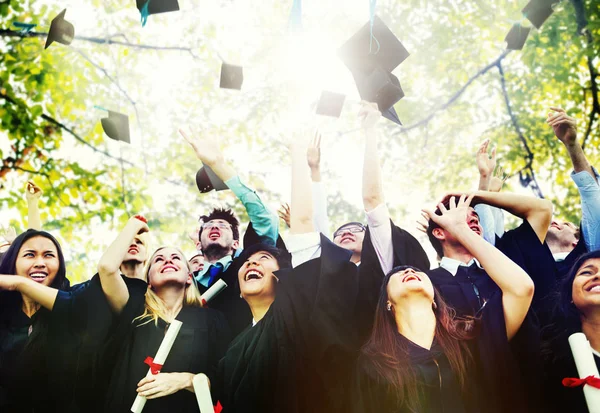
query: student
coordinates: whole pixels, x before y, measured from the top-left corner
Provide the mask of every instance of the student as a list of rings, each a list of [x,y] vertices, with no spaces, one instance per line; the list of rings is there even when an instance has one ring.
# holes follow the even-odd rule
[[[202,251],[196,251],[191,257],[188,261],[192,269],[192,272],[195,274],[203,270],[204,264],[204,257]]]
[[[518,374],[513,374],[514,364],[507,343],[516,334],[527,314],[535,287],[525,272],[471,229],[467,223],[472,196],[467,199],[464,195],[458,200],[451,198],[448,209],[440,205],[441,215],[425,210],[426,215],[455,238],[489,270],[489,274],[502,290],[492,295],[475,318],[459,319],[446,304],[426,273],[416,268],[404,266],[394,268],[387,274],[380,292],[374,326],[369,340],[362,350],[357,367],[355,397],[353,412],[480,412],[529,411],[522,393]]]
[[[354,342],[351,317],[358,291],[356,266],[349,261],[351,253],[334,245],[324,236],[313,231],[310,194],[310,185],[303,150],[295,146],[292,152],[292,182],[291,237],[287,240],[295,268],[290,268],[289,255],[269,245],[255,245],[245,249],[241,257],[243,264],[237,275],[242,296],[252,310],[252,321],[231,344],[220,364],[219,382],[211,389],[223,406],[223,412],[327,412],[338,411],[347,396],[342,394],[337,386],[342,378],[347,377],[348,361]]]
[[[240,297],[239,287],[237,283],[237,273],[242,263],[236,257],[240,252],[239,221],[230,209],[215,208],[208,214],[201,217],[202,223],[199,234],[200,246],[204,254],[204,268],[195,276],[202,294],[220,278],[229,286],[211,301],[210,307],[223,312],[235,336],[251,322],[252,315],[247,305]],[[278,217],[267,209],[256,193],[243,184],[233,168],[225,162],[223,154],[218,148],[214,139],[192,135],[180,129],[181,134],[192,147],[200,161],[211,168],[214,172],[234,193],[243,204],[251,220],[243,240],[244,248],[261,241],[270,245],[282,245],[278,237]]]
[[[67,378],[73,378],[74,367],[69,343],[61,341],[60,328],[60,319],[51,310],[59,288],[67,287],[65,262],[59,242],[47,232],[30,229],[17,237],[7,251],[0,267],[2,278],[0,296],[0,411],[21,411],[50,412],[55,411],[68,402],[70,395]],[[27,293],[43,285],[50,293],[38,301],[31,298]]]
[[[556,312],[553,323],[548,329],[549,340],[545,349],[545,370],[543,375],[545,383],[545,398],[548,399],[553,412],[588,412],[583,392],[583,386],[565,387],[562,383],[564,378],[579,378],[568,339],[571,334],[578,332],[583,332],[590,344],[596,366],[600,369],[600,302],[598,298],[598,285],[600,285],[600,251],[593,251],[582,256],[578,259],[568,275],[563,279],[555,296]]]

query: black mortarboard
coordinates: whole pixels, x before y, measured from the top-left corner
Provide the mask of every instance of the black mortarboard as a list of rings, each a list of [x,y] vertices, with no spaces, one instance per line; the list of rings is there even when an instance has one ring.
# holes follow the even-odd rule
[[[339,117],[341,113],[344,103],[345,99],[345,95],[337,93],[326,91],[322,91],[320,98],[317,105],[316,112],[317,114],[335,117]]]
[[[373,35],[374,39],[371,39],[371,28],[370,21],[366,24],[341,47],[338,51],[338,55],[347,67],[353,72],[358,70],[369,74],[375,67],[379,67],[388,72],[392,71],[409,56],[408,52],[392,32],[378,16],[375,15],[373,25]]]
[[[514,24],[505,38],[505,42],[507,43],[507,50],[522,50],[523,47],[527,39],[529,33],[531,29],[530,27],[524,27],[519,23]]]
[[[552,5],[559,2],[556,0],[531,0],[525,7],[522,11],[523,14],[536,28],[540,29],[542,25],[549,17],[553,12]]]
[[[66,11],[65,9],[55,17],[51,22],[49,32],[46,40],[45,49],[46,49],[55,41],[65,45],[70,45],[74,37],[74,25],[64,19]]]
[[[129,123],[128,116],[118,112],[108,110],[109,118],[102,118],[101,121],[102,127],[107,136],[112,139],[125,142],[129,144],[130,142]]]
[[[402,124],[393,106],[388,109],[382,112],[382,116],[390,120],[399,125],[403,125]]]
[[[220,84],[220,88],[233,89],[240,90],[243,82],[243,69],[241,66],[237,66],[229,64],[223,62],[221,66]]]
[[[141,11],[148,2],[148,15],[156,14],[175,11],[179,11],[179,5],[177,0],[136,0],[137,9]]]
[[[365,76],[361,74],[355,74],[355,80],[361,99],[371,102],[377,103],[379,109],[382,113],[391,107],[403,97],[404,93],[400,85],[398,78],[392,74],[385,71],[380,68],[375,68],[371,73]]]
[[[201,193],[206,193],[212,191],[213,189],[217,191],[228,189],[227,185],[215,174],[210,167],[205,165],[199,169],[196,175],[196,180],[197,186]]]

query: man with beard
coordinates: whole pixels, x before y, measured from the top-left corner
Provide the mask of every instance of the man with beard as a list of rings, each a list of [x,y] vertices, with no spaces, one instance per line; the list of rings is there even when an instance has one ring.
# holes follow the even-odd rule
[[[234,337],[251,324],[252,314],[246,302],[241,298],[237,277],[238,270],[242,264],[237,258],[241,252],[240,244],[239,221],[230,209],[215,208],[208,214],[200,217],[201,225],[199,232],[200,248],[204,255],[204,267],[195,276],[202,294],[216,282],[221,279],[227,284],[227,288],[209,302],[208,306],[223,312],[231,328]],[[213,171],[234,193],[243,204],[250,219],[250,223],[244,235],[243,243],[245,247],[261,242],[274,246],[278,243],[278,217],[268,210],[256,193],[243,184],[233,168],[225,162],[223,154],[216,144],[216,140],[208,137],[194,136],[180,129],[181,134],[193,148],[199,160]]]

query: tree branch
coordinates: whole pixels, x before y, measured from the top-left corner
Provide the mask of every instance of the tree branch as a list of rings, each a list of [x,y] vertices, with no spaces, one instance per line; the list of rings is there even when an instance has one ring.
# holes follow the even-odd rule
[[[430,114],[421,120],[411,125],[404,127],[396,133],[401,134],[413,129],[420,127],[429,123],[438,112],[445,110],[455,102],[466,90],[474,81],[485,74],[490,70],[495,67],[512,51],[506,49],[500,56],[480,70],[474,75],[456,92],[442,105],[432,110]]]
[[[86,36],[75,36],[74,39],[99,44],[117,45],[129,47],[136,49],[168,51],[181,51],[189,53],[194,59],[198,58],[191,47],[171,46],[160,46],[144,44],[138,44],[127,41],[113,40],[118,35],[113,35],[113,36],[102,38]],[[43,38],[47,37],[48,33],[42,32],[34,32],[22,33],[19,31],[8,29],[0,29],[0,36],[15,37],[25,38],[30,37],[38,37]]]

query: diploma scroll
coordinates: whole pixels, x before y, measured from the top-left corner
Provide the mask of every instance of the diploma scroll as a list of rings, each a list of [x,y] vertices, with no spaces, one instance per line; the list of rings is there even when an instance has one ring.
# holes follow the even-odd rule
[[[193,381],[193,386],[196,397],[200,411],[200,413],[214,413],[214,409],[210,392],[208,379],[206,375],[201,373],[194,376]]]
[[[169,326],[164,338],[163,339],[157,352],[153,362],[156,364],[163,365],[182,326],[182,322],[174,319]],[[142,396],[138,395],[135,400],[130,410],[135,413],[141,413],[146,403],[146,398]],[[152,371],[149,369],[146,377],[152,376]]]
[[[600,377],[594,358],[591,347],[586,337],[583,333],[574,333],[568,339],[577,369],[579,378],[583,379],[589,376]],[[587,405],[590,413],[600,413],[600,390],[589,385],[584,385],[583,390]]]
[[[202,301],[203,303],[207,303],[211,300],[226,288],[229,286],[221,279],[219,279],[209,288],[205,292],[202,296]]]

